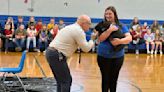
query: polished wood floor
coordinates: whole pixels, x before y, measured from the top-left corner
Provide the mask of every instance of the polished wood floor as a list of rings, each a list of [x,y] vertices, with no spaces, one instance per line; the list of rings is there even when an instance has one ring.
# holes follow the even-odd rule
[[[122,68],[120,72],[120,74],[118,82],[117,92],[164,92],[164,55],[152,55],[142,54],[138,55],[132,54],[126,54],[125,56],[125,60]],[[73,79],[72,91],[70,92],[101,92],[101,77],[99,69],[97,63],[96,58],[96,54],[90,53],[82,53],[81,63],[79,65],[78,58],[78,54],[74,54],[68,61],[68,64],[70,68]],[[25,77],[44,77],[44,76],[36,62],[36,60],[37,60],[43,69],[44,72],[47,77],[53,77],[52,73],[47,62],[43,53],[32,52],[28,52],[27,57],[25,62],[25,66],[22,73],[19,74],[20,76]],[[10,52],[6,54],[4,52],[0,52],[0,67],[17,67],[19,63],[21,55],[21,53],[15,52]],[[1,73],[0,73],[1,76],[3,74]],[[33,57],[35,56],[36,58]]]

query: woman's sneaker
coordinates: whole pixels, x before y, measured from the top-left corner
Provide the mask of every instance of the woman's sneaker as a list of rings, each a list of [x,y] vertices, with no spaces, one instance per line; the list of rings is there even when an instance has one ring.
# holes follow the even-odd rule
[[[150,51],[147,51],[147,54],[150,54]]]
[[[160,52],[161,56],[163,53],[161,50]]]
[[[136,54],[139,54],[139,50],[136,50]]]
[[[153,54],[153,50],[151,50],[151,54]]]

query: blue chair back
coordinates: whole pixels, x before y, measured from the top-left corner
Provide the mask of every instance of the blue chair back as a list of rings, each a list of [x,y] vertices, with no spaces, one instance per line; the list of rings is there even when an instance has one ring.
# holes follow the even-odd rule
[[[19,72],[21,72],[24,66],[24,64],[26,57],[26,52],[28,51],[23,51],[22,54],[21,60],[19,66]]]

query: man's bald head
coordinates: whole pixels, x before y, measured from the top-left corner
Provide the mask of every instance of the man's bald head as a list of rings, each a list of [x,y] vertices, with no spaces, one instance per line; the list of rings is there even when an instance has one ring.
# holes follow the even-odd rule
[[[89,16],[85,15],[80,15],[77,19],[77,23],[81,26],[84,31],[90,30],[89,29],[91,24],[91,20]],[[89,26],[86,26],[87,25]]]
[[[91,20],[89,16],[85,15],[80,15],[77,19],[78,24],[79,23],[83,23],[86,22],[91,23]]]

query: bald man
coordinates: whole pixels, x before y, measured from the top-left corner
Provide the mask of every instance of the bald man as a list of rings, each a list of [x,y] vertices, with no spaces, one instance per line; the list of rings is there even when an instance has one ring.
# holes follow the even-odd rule
[[[66,26],[65,28],[61,29],[53,40],[49,45],[48,49],[46,51],[46,58],[49,64],[52,71],[57,82],[57,92],[70,92],[71,85],[72,83],[72,76],[71,76],[69,68],[66,61],[67,61],[67,58],[71,56],[77,49],[79,47],[83,50],[81,51],[87,52],[91,50],[92,47],[93,49],[94,44],[93,39],[87,42],[86,38],[85,31],[88,31],[91,25],[91,20],[89,16],[85,15],[82,15],[78,17],[76,23],[75,23],[71,25]],[[93,35],[92,37],[94,38]]]

